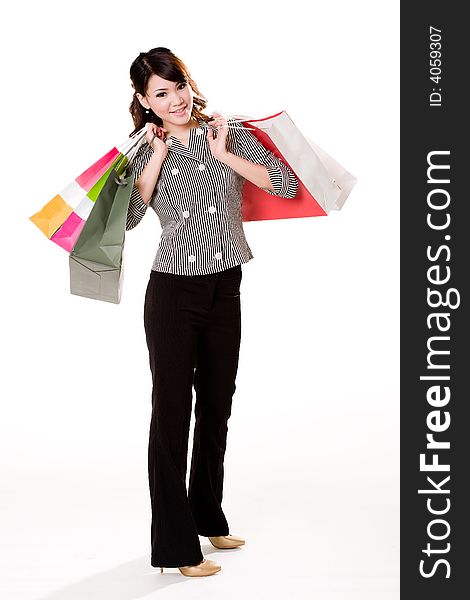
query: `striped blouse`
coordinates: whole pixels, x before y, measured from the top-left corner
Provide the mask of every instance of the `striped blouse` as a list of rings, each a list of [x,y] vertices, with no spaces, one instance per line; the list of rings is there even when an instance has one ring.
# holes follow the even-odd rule
[[[163,163],[151,200],[148,207],[144,202],[135,184],[131,193],[126,225],[126,230],[132,229],[140,222],[150,205],[158,216],[162,227],[161,238],[151,270],[183,275],[201,275],[221,271],[249,261],[253,256],[243,231],[241,204],[243,186],[245,179],[235,171],[212,156],[207,138],[207,129],[212,126],[199,119],[199,127],[189,129],[188,147],[172,135],[167,139],[168,152]],[[299,184],[292,170],[261,144],[257,138],[238,121],[230,118],[226,122],[232,126],[227,132],[226,147],[228,151],[256,163],[266,165],[274,191],[265,189],[269,194],[294,199]],[[144,141],[127,169],[127,174],[134,173],[137,180],[154,152],[148,143]]]

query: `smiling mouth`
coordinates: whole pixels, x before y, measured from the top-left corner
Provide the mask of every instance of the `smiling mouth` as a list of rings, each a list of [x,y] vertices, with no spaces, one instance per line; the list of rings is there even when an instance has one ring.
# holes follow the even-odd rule
[[[171,111],[173,115],[174,114],[181,114],[186,109],[187,105],[184,105],[182,108],[176,111]]]

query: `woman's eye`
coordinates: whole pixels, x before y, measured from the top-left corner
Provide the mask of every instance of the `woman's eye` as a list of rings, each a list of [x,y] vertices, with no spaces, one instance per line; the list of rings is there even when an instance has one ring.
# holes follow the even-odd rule
[[[162,92],[156,95],[157,98],[162,97],[163,94],[165,94],[165,92]],[[182,82],[184,83],[180,83],[178,87],[181,86],[185,87],[187,85],[186,82]]]

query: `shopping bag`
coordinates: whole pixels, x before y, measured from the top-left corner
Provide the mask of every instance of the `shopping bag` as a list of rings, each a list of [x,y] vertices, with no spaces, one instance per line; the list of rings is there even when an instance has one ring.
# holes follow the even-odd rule
[[[119,177],[117,170],[113,169],[107,179],[69,256],[70,280],[70,292],[75,295],[118,304],[121,300],[124,268],[124,243],[126,222],[131,192],[134,184],[135,174]]]
[[[114,168],[121,175],[127,164],[133,157],[144,140],[148,124],[146,125],[118,147],[113,148],[89,167],[59,193],[44,205],[42,209],[29,218],[49,239],[70,252],[78,238],[106,181]]]
[[[326,204],[325,209],[328,213],[332,210],[340,210],[357,182],[357,178],[347,171],[343,166],[316,144],[309,138],[309,137],[305,137],[320,159],[332,181],[340,191],[339,195],[335,189],[335,193],[326,198]]]
[[[322,149],[303,134],[293,122],[285,110],[260,120],[238,115],[237,119],[244,125],[250,128],[253,135],[272,153],[290,167],[296,176],[299,184],[295,198],[284,198],[272,195],[247,180],[244,183],[242,198],[242,220],[247,221],[316,216],[326,216],[333,210],[341,209],[355,184],[357,179]]]
[[[114,170],[120,175],[125,165],[120,154],[107,170],[93,186],[70,215],[66,219],[64,222],[50,238],[54,242],[66,250],[70,252],[78,238],[89,216],[94,205],[98,199],[104,185],[108,178]]]

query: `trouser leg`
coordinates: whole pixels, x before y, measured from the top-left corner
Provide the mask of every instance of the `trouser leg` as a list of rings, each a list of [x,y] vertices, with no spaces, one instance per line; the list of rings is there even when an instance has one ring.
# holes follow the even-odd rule
[[[236,388],[235,382],[238,366],[241,331],[240,286],[242,275],[241,265],[221,273],[214,291],[212,308],[207,317],[207,323],[199,337],[194,385],[196,395],[194,440],[188,494],[194,520],[199,534],[206,536],[228,535],[229,531],[228,523],[221,506],[223,493],[224,463],[228,428],[227,422],[231,414],[232,398]]]
[[[152,391],[152,412],[149,435],[148,458],[148,471],[152,513],[151,534],[151,565],[173,567],[197,564],[203,560],[197,529],[193,519],[186,488],[186,472],[188,441],[192,403],[192,390],[197,343],[197,330],[189,319],[183,318],[178,310],[178,300],[180,296],[179,280],[174,275],[152,271],[145,298],[144,321],[153,386]]]

